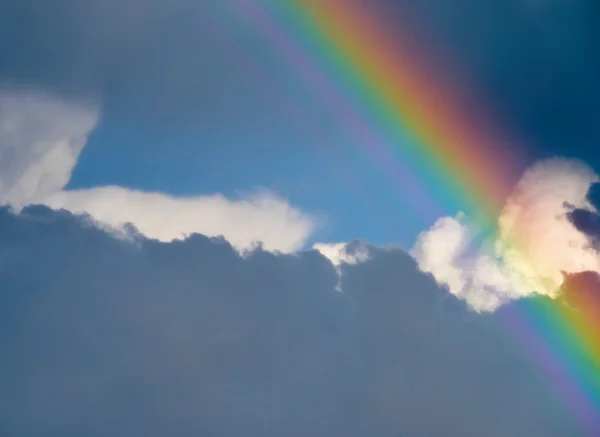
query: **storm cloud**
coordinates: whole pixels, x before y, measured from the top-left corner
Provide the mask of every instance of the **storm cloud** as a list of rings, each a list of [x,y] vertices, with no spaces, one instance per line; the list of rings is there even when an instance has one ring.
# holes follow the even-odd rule
[[[198,436],[401,436],[576,436],[580,430],[550,382],[542,375],[518,343],[502,313],[478,314],[437,285],[432,277],[419,271],[414,260],[401,249],[383,249],[355,241],[370,256],[359,264],[341,264],[343,292],[335,291],[339,278],[334,266],[315,249],[287,256],[259,250],[242,256],[225,240],[194,235],[185,240],[166,243],[133,234],[129,240],[117,239],[94,226],[85,217],[32,205],[18,214],[0,208],[0,387],[0,426],[3,436]]]

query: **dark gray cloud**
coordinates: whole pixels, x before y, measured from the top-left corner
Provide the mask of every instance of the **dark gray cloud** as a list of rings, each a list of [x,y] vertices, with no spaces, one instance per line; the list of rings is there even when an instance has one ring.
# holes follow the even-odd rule
[[[573,205],[565,204],[567,211],[566,216],[576,229],[586,235],[590,241],[590,246],[597,250],[600,250],[600,183],[594,183],[589,187],[586,197],[592,208],[575,208]]]
[[[519,437],[580,435],[558,397],[508,332],[500,315],[477,315],[436,285],[431,277],[419,272],[412,258],[400,250],[369,247],[371,258],[362,264],[343,266],[343,294],[334,291],[338,280],[334,267],[316,251],[284,256],[260,251],[242,259],[226,241],[196,235],[186,240],[166,244],[137,237],[131,242],[114,239],[81,218],[42,207],[28,207],[19,216],[0,208],[0,407],[0,431],[5,437],[72,436],[287,436],[396,436]]]

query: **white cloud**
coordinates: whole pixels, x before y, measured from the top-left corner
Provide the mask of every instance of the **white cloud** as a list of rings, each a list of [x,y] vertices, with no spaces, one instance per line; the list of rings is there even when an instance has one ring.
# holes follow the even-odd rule
[[[96,126],[100,112],[97,106],[61,100],[42,92],[0,91],[0,203],[9,204],[18,209],[28,204],[38,203],[79,213],[87,213],[102,224],[118,229],[131,222],[143,235],[165,241],[181,238],[190,233],[200,233],[210,236],[222,235],[238,249],[248,249],[260,241],[265,249],[291,252],[302,247],[315,228],[315,221],[282,199],[267,191],[262,191],[234,201],[219,194],[182,198],[159,193],[150,193],[112,186],[78,190],[64,190],[87,140],[87,136]]]
[[[521,250],[525,253],[535,275],[548,279],[554,289],[562,283],[561,270],[574,273],[589,270],[598,270],[599,265],[596,253],[586,249],[589,244],[587,238],[574,227],[567,219],[564,204],[566,202],[579,208],[590,206],[586,199],[586,194],[590,185],[598,180],[598,176],[586,165],[579,161],[563,159],[551,159],[536,164],[523,175],[516,188],[514,193],[508,200],[500,216],[499,223],[501,234],[504,239],[513,238],[517,240]],[[516,255],[514,250],[509,249],[504,251],[505,256],[512,260]]]
[[[99,221],[118,228],[129,222],[134,223],[137,229],[145,235],[163,241],[179,239],[190,233],[201,233],[208,236],[217,236],[223,234],[235,247],[245,249],[260,241],[265,249],[291,252],[301,247],[314,229],[314,222],[287,202],[265,191],[243,199],[235,201],[219,195],[178,198],[159,193],[142,192],[114,186],[89,189],[58,192],[47,199],[46,204],[57,209],[61,208],[78,213],[88,213]]]
[[[317,243],[313,245],[313,249],[317,250],[325,257],[329,259],[334,266],[338,267],[343,263],[349,264],[353,265],[368,260],[369,255],[367,248],[360,245],[353,245],[351,246],[347,243]]]
[[[597,176],[589,167],[578,161],[563,159],[550,159],[538,163],[526,171],[506,203],[498,220],[498,236],[474,248],[471,243],[476,231],[464,216],[442,218],[429,230],[420,234],[411,252],[422,270],[433,274],[438,282],[446,285],[451,293],[465,300],[477,311],[491,311],[506,301],[538,293],[554,297],[563,281],[562,272],[575,273],[588,270],[600,272],[600,260],[595,252],[589,250],[587,238],[575,229],[566,217],[565,202],[578,207],[590,207],[585,197],[590,184],[598,180]]]

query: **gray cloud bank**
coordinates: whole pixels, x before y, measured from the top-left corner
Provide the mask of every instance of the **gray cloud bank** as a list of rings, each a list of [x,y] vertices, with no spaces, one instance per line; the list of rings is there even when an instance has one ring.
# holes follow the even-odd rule
[[[341,264],[344,293],[335,291],[339,278],[333,265],[316,250],[286,256],[259,250],[242,256],[224,240],[195,235],[183,241],[161,242],[138,236],[129,241],[113,237],[81,217],[32,205],[17,214],[0,208],[0,407],[0,434],[5,437],[78,436],[261,436],[388,436],[527,437],[578,436],[578,428],[550,385],[507,332],[504,308],[493,314],[476,314],[436,284],[432,277],[418,271],[415,261],[402,250],[365,246],[370,258],[358,264]]]

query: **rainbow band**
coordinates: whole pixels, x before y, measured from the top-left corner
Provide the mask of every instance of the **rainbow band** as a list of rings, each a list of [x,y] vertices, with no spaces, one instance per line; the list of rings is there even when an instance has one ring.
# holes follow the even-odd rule
[[[453,76],[443,81],[439,72],[449,73],[424,56],[427,52],[397,26],[392,26],[372,1],[350,0],[275,0],[263,3],[242,1],[237,5],[265,33],[295,71],[304,77],[325,104],[329,104],[368,151],[395,178],[394,171],[414,175],[410,185],[402,184],[403,191],[417,208],[433,199],[451,210],[461,210],[474,217],[484,226],[494,226],[518,169],[517,158],[508,152],[515,144],[503,130],[494,129],[479,107],[466,111],[466,95],[463,89],[455,89]],[[527,300],[512,306],[507,322],[560,393],[589,435],[600,436],[600,304],[591,293],[582,301],[577,290],[567,290],[568,296],[573,295],[581,311],[573,311],[559,299],[552,301],[545,299]],[[389,159],[399,161],[389,168]]]
[[[391,147],[402,149],[404,159],[410,159],[412,165],[418,167],[418,173],[432,179],[440,196],[451,196],[459,207],[468,212],[481,212],[483,206],[491,216],[496,218],[513,179],[506,171],[512,169],[512,164],[505,155],[509,142],[499,140],[499,134],[475,128],[486,124],[476,113],[467,113],[456,103],[465,93],[452,92],[452,87],[446,84],[439,86],[430,73],[436,69],[430,66],[424,67],[423,49],[402,43],[411,40],[388,24],[382,14],[366,7],[370,2],[334,0],[281,1],[287,13],[300,18],[304,36],[314,40],[326,56],[323,63],[334,63],[337,76],[345,81],[347,92],[357,97],[356,104],[392,130]]]

